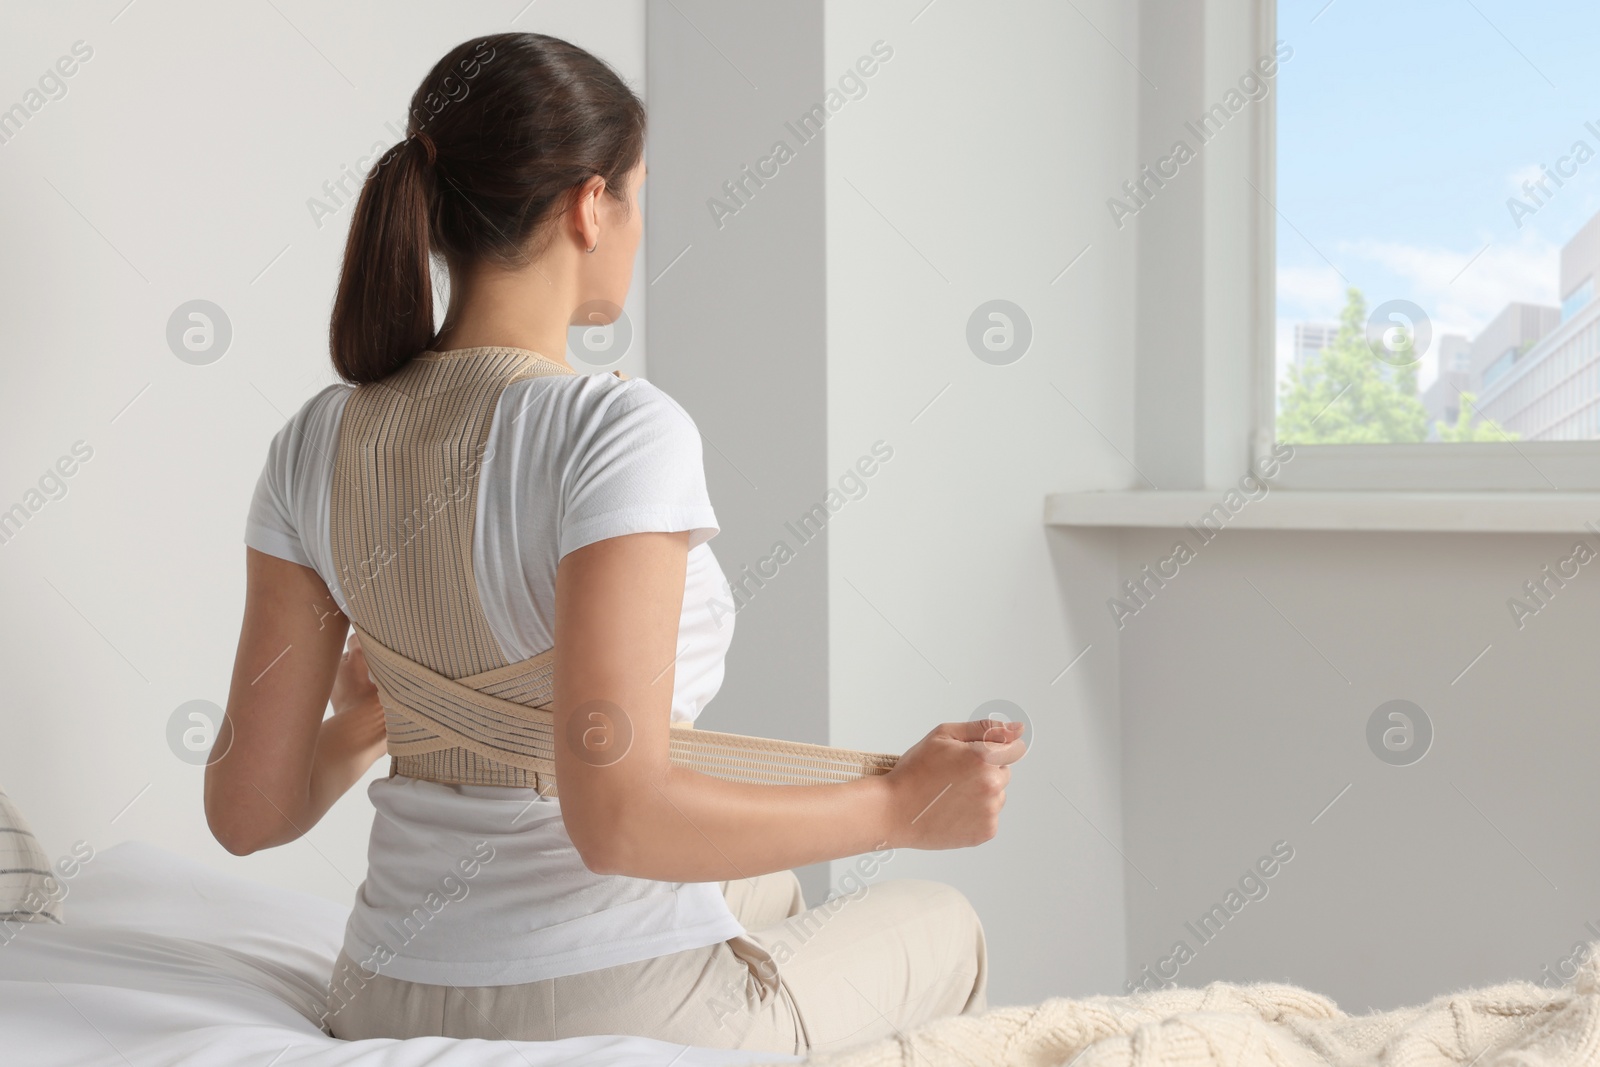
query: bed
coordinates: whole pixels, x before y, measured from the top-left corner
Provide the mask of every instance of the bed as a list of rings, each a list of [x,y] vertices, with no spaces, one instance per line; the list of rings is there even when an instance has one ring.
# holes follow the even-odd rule
[[[328,900],[227,875],[149,843],[132,841],[97,852],[68,883],[65,924],[24,923],[0,949],[0,1062],[30,1067],[195,1067],[236,1064],[257,1067],[555,1067],[695,1067],[794,1062],[798,1057],[694,1048],[633,1037],[582,1037],[545,1043],[434,1038],[345,1042],[327,1036],[318,1025],[325,983],[344,931],[346,909]]]
[[[28,923],[0,938],[0,1064],[10,1067],[536,1067],[703,1067],[798,1062],[799,1057],[695,1048],[632,1037],[584,1037],[546,1043],[425,1038],[344,1042],[323,1034],[317,1023],[327,974],[342,936],[346,910],[328,900],[229,876],[149,843],[125,842],[98,853],[70,879],[65,924]],[[1521,981],[1443,995],[1424,1005],[1351,1017],[1326,998],[1288,984],[1214,984],[1131,995],[1062,999],[933,1021],[908,1033],[807,1060],[808,1067],[1230,1067],[1354,1067],[1383,1061],[1421,1067],[1587,1067],[1600,1062],[1600,952],[1591,951],[1569,984],[1552,990]]]

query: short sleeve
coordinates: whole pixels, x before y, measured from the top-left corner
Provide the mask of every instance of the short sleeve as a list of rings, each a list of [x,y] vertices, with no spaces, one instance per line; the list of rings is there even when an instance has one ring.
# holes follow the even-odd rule
[[[309,567],[311,563],[292,519],[289,507],[288,477],[290,472],[283,440],[290,429],[287,425],[274,438],[268,450],[267,458],[258,478],[248,512],[244,540],[247,545],[259,551]]]
[[[307,503],[315,498],[321,486],[312,467],[318,461],[325,460],[327,451],[314,438],[326,437],[327,419],[339,410],[331,405],[349,392],[349,386],[330,386],[306,402],[280,429],[269,444],[265,461],[257,480],[246,519],[244,541],[250,548],[315,569],[312,554],[303,540],[300,526],[308,520],[295,518],[308,513]]]
[[[559,534],[559,556],[605,538],[650,531],[688,531],[690,549],[711,539],[720,530],[707,493],[700,434],[691,417],[675,400],[642,378],[619,383],[613,396],[573,454],[563,483],[563,506]]]

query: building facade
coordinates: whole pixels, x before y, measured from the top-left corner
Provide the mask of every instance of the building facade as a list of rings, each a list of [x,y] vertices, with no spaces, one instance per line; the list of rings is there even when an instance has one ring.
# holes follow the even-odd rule
[[[1596,275],[1600,273],[1600,215],[1596,215],[1563,247],[1560,257],[1560,309],[1547,309],[1555,323],[1520,351],[1487,352],[1480,376],[1481,388],[1476,405],[1480,413],[1523,440],[1578,440],[1600,438],[1600,349],[1596,349],[1600,326],[1600,301],[1595,301]]]
[[[1467,336],[1456,334],[1442,334],[1438,340],[1438,374],[1428,388],[1422,391],[1421,399],[1429,418],[1429,440],[1437,440],[1439,424],[1454,425],[1458,418],[1461,393],[1471,391],[1471,344]]]
[[[1303,322],[1293,325],[1293,364],[1303,368],[1310,359],[1334,344],[1339,328],[1338,324]]]

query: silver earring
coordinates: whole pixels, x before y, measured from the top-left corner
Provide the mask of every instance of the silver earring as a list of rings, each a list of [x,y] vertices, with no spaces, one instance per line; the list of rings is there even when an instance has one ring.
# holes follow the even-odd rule
[[[585,249],[586,253],[593,253],[596,249],[598,242],[596,242],[596,245]]]

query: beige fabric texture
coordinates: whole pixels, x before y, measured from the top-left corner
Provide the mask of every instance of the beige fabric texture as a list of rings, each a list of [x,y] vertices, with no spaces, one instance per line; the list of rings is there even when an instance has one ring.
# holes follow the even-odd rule
[[[689,1045],[793,1054],[848,1047],[912,1030],[923,1023],[959,1012],[981,1012],[986,1006],[987,960],[981,925],[964,896],[942,884],[910,880],[886,880],[806,911],[797,878],[790,871],[722,884],[729,906],[750,934],[713,945],[577,975],[517,985],[477,987],[415,983],[365,973],[341,951],[330,984],[327,1020],[331,1034],[344,1039],[437,1035],[464,1038],[547,1040],[591,1034],[635,1035]]]
[[[1517,981],[1444,995],[1419,1006],[1355,1016],[1344,1013],[1328,998],[1290,985],[1213,983],[1201,989],[1183,988],[1131,995],[1048,1000],[1034,1006],[997,1008],[980,1015],[934,1021],[900,1036],[806,1059],[807,1067],[1164,1067],[1573,1067],[1600,1064],[1600,969],[1595,960],[1596,943],[1572,982],[1555,989]]]
[[[45,852],[14,802],[0,790],[0,924],[28,922],[62,923],[64,891]],[[9,940],[0,928],[0,945]]]
[[[569,369],[520,348],[488,347],[419,354],[389,378],[357,387],[348,398],[341,419],[330,501],[330,542],[336,574],[385,710],[391,773],[441,782],[530,787],[555,796],[553,689],[555,649],[516,663],[507,663],[482,610],[471,564],[478,477],[498,399],[508,384],[531,377],[574,373]],[[888,772],[897,756],[683,728],[672,730],[668,756],[674,763],[723,779],[777,784],[828,784]],[[582,732],[584,742],[627,724],[605,723],[603,730]]]

